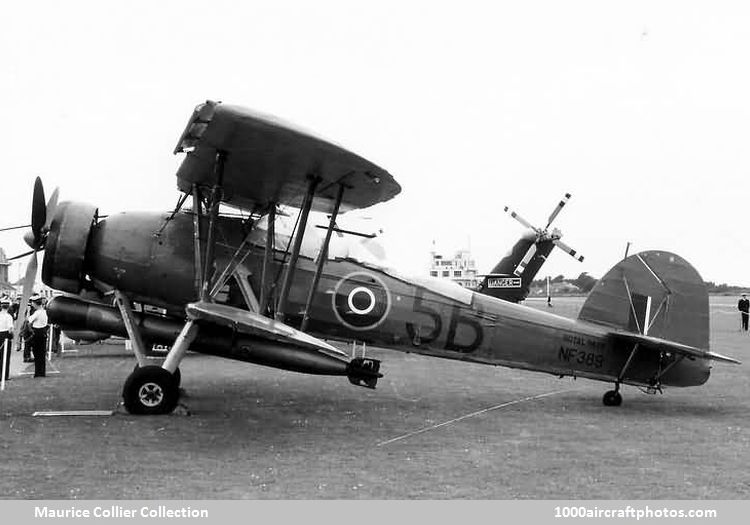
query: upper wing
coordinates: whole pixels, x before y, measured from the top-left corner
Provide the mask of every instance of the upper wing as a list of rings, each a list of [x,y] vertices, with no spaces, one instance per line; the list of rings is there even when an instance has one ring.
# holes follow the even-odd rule
[[[313,211],[330,212],[336,200],[339,183],[345,186],[341,207],[341,211],[367,207],[390,199],[400,192],[400,186],[388,172],[369,161],[343,148],[288,123],[244,108],[209,101],[196,107],[175,149],[175,153],[188,152],[177,173],[179,190],[189,192],[193,184],[212,186],[215,181],[214,167],[216,152],[220,150],[226,152],[223,183],[224,193],[222,201],[241,208],[263,210],[273,203],[299,207],[306,192],[308,175],[320,177],[312,207]]]
[[[737,364],[741,364],[741,362],[733,358],[716,353],[680,343],[646,335],[631,332],[619,331],[614,331],[609,334],[616,339],[624,340],[630,342],[639,344],[639,348],[644,348],[648,350],[673,352],[677,354],[681,354],[689,357],[707,359]]]

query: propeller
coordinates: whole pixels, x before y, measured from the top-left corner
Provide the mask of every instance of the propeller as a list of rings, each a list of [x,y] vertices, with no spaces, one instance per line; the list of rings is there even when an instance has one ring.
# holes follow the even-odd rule
[[[17,346],[21,328],[26,318],[26,311],[36,278],[38,267],[38,252],[44,249],[50,227],[57,205],[59,191],[56,187],[49,200],[45,203],[44,187],[41,180],[38,176],[35,181],[32,199],[31,222],[31,229],[24,234],[23,238],[32,250],[26,253],[12,258],[16,259],[28,255],[33,255],[27,266],[22,286],[22,297],[14,330],[13,347]]]
[[[536,235],[535,242],[531,245],[522,259],[514,271],[515,275],[520,276],[525,271],[526,267],[536,254],[538,242],[551,241],[558,247],[579,261],[583,261],[584,257],[576,253],[578,252],[559,240],[563,234],[559,230],[555,228],[550,233],[549,229],[552,223],[571,197],[571,193],[566,193],[549,216],[547,224],[543,229],[534,226],[528,221],[507,206],[503,209],[526,228],[533,230]]]
[[[28,224],[26,225],[14,226],[12,227],[0,228],[0,232],[8,231],[17,229],[28,228],[32,225]]]
[[[41,180],[38,176],[35,181],[34,194],[32,200],[32,223],[30,224],[0,228],[0,232],[8,231],[25,228],[32,228],[27,234],[32,236],[46,234],[45,230],[48,231],[52,221],[57,206],[59,193],[59,188],[55,188],[52,195],[46,205],[44,203],[44,192]],[[27,240],[27,244],[35,241]]]

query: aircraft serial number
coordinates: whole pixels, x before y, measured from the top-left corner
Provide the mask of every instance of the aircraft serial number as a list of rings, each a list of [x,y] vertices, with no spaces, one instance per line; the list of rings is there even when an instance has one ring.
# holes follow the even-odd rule
[[[566,343],[579,346],[587,346],[595,349],[599,349],[604,347],[604,342],[595,339],[591,339],[577,334],[563,334],[563,341]]]
[[[596,353],[583,351],[575,348],[563,347],[561,345],[558,355],[558,359],[567,363],[573,363],[595,368],[601,368],[603,365],[603,355]]]

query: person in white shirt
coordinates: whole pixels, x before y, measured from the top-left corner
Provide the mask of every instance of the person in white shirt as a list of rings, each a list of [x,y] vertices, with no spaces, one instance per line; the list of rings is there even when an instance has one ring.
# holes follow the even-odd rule
[[[31,301],[32,312],[28,317],[27,321],[33,333],[30,343],[32,352],[34,357],[35,369],[34,377],[46,377],[46,354],[47,332],[48,318],[45,310],[42,305],[42,296],[32,296]]]
[[[10,359],[13,330],[13,319],[9,312],[10,300],[4,297],[0,301],[0,365],[5,364],[4,370],[0,370],[0,373],[4,374],[5,379],[9,380]]]

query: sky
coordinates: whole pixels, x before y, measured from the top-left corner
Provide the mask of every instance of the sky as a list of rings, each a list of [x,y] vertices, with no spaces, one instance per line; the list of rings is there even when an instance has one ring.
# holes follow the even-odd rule
[[[469,247],[481,272],[488,272],[524,231],[502,209],[507,205],[540,227],[566,191],[573,196],[554,224],[564,232],[563,240],[586,257],[582,264],[556,249],[539,275],[576,277],[583,271],[599,278],[622,257],[629,241],[631,253],[655,248],[678,253],[693,264],[705,280],[750,286],[748,203],[750,194],[750,70],[746,65],[750,41],[750,5],[742,2],[464,1],[460,2],[316,1],[233,2],[155,1],[68,1],[62,2],[17,2],[4,6],[0,46],[0,85],[2,162],[0,227],[28,223],[34,177],[41,176],[48,194],[57,186],[62,199],[95,203],[103,214],[127,210],[169,210],[178,198],[175,174],[182,157],[171,153],[195,105],[211,98],[281,117],[339,143],[391,172],[404,190],[393,200],[360,213],[384,230],[382,237],[391,265],[407,273],[427,273],[432,245],[445,254]],[[0,233],[0,244],[10,256],[27,250],[19,232]]]

